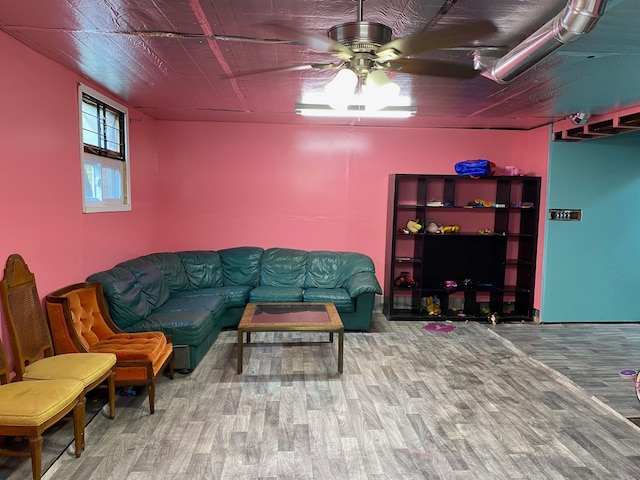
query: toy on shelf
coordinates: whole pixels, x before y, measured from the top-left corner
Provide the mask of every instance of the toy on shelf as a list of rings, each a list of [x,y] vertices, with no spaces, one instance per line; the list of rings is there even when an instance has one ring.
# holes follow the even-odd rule
[[[410,272],[401,272],[400,276],[395,279],[395,286],[403,288],[418,288],[418,282],[411,276]]]
[[[509,176],[520,176],[522,175],[522,171],[517,166],[513,166],[509,165],[504,167],[504,175]]]
[[[444,226],[443,225],[437,233],[444,234],[454,234],[459,232],[460,231],[460,227],[459,223],[454,225],[450,225]]]
[[[443,283],[445,289],[449,290],[453,290],[457,289],[458,285],[456,281],[454,280],[445,280]]]
[[[475,199],[469,202],[464,208],[505,208],[507,204],[499,203],[489,202],[485,200],[481,199]]]
[[[421,222],[421,220],[417,219],[414,221],[408,221],[407,224],[407,229],[408,229],[410,233],[418,233],[423,230],[423,226]]]
[[[423,225],[421,220],[417,219],[415,220],[411,220],[407,222],[406,227],[398,229],[400,233],[409,234],[415,234],[419,233],[424,229],[424,225]]]
[[[426,309],[429,316],[438,316],[441,314],[440,301],[437,296],[430,296],[426,298]]]
[[[478,230],[478,234],[484,235],[488,235],[492,234],[492,230],[490,228],[486,228],[484,229],[480,229]]]
[[[439,233],[441,228],[443,224],[433,219],[427,219],[425,223],[425,232],[428,233]]]
[[[491,202],[487,202],[486,200],[480,199],[475,199],[472,201],[468,202],[467,207],[473,207],[477,208],[488,207],[493,207],[494,204]]]

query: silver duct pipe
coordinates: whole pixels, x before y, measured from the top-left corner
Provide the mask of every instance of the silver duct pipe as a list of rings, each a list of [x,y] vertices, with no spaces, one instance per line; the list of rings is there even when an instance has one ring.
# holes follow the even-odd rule
[[[481,70],[481,74],[499,83],[508,83],[522,73],[530,68],[549,54],[564,44],[574,41],[592,30],[604,12],[608,0],[568,0],[566,7],[556,16],[501,58],[494,58],[482,55],[476,50],[474,57],[475,68]]]

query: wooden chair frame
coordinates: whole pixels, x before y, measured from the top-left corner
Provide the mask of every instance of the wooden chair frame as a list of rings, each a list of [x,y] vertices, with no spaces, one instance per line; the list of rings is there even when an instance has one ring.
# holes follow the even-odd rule
[[[43,358],[55,356],[54,346],[44,311],[37,289],[34,275],[29,269],[23,258],[18,254],[13,254],[8,257],[4,271],[4,276],[0,284],[0,293],[12,343],[15,362],[14,368],[17,380],[23,380],[27,366]],[[103,383],[107,384],[109,399],[109,415],[111,419],[115,418],[115,366],[89,384],[85,385],[83,398],[81,400],[83,407],[86,401],[85,394]]]

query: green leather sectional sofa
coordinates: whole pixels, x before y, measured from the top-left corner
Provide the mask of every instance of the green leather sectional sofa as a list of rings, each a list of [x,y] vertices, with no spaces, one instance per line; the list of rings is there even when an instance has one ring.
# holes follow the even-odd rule
[[[108,270],[90,275],[86,280],[101,282],[111,316],[118,327],[127,332],[160,331],[172,335],[174,346],[189,346],[189,369],[195,368],[223,328],[237,327],[247,302],[334,302],[347,331],[369,331],[375,294],[382,294],[371,258],[363,254],[352,252],[314,251],[279,248],[266,249],[246,246],[213,251],[193,251],[154,253],[125,261]]]

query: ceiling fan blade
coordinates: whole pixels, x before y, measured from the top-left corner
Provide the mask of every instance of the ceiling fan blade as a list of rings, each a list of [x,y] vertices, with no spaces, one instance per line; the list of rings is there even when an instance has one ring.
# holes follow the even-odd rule
[[[443,61],[416,59],[398,59],[386,63],[383,67],[386,70],[394,71],[400,73],[434,76],[465,79],[477,77],[481,72],[477,70],[471,65],[457,64]]]
[[[315,70],[326,70],[339,68],[343,66],[343,61],[338,63],[318,63],[299,65],[284,67],[277,67],[254,70],[228,75],[223,75],[223,78],[229,79],[232,78],[238,78],[253,75],[269,73],[292,71]]]
[[[492,22],[485,20],[479,20],[463,24],[448,26],[437,29],[427,29],[417,34],[399,38],[378,47],[376,54],[378,61],[387,61],[409,56],[429,51],[460,46],[482,37],[496,32],[497,28]]]
[[[132,30],[130,31],[121,31],[113,32],[122,35],[133,35],[141,37],[169,38],[178,39],[194,39],[199,40],[208,39],[218,41],[232,41],[252,43],[277,44],[289,44],[296,45],[301,43],[290,39],[264,38],[259,38],[242,36],[222,35],[208,35],[200,33],[191,33],[171,31],[154,31]]]
[[[268,26],[276,30],[280,34],[291,38],[307,45],[312,49],[318,52],[325,52],[334,55],[339,55],[341,58],[348,59],[353,57],[353,51],[348,47],[326,36],[316,35],[281,24],[277,23],[263,23],[262,25]]]

